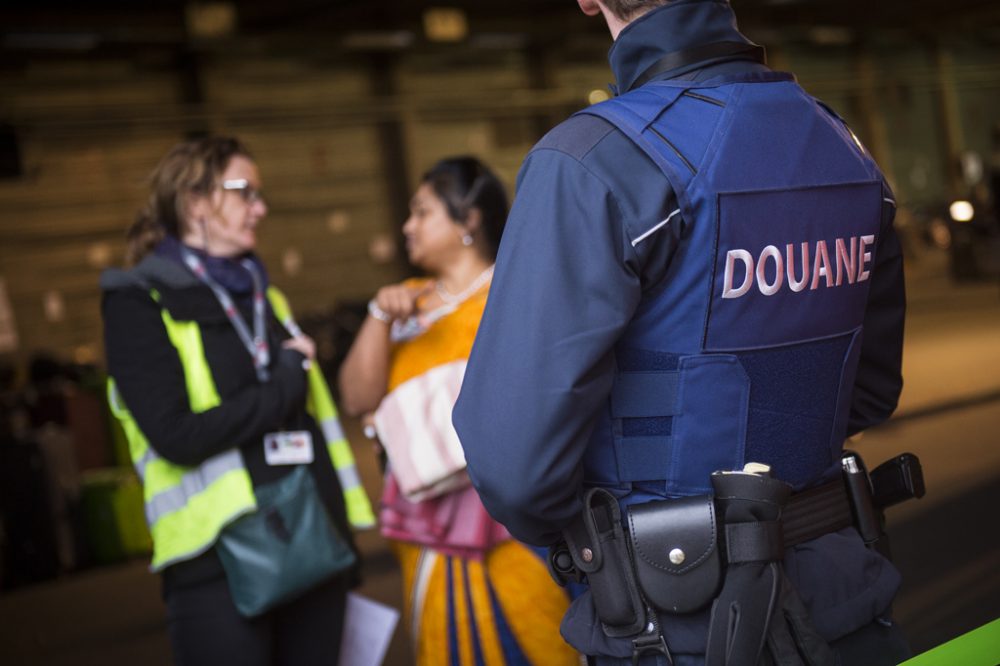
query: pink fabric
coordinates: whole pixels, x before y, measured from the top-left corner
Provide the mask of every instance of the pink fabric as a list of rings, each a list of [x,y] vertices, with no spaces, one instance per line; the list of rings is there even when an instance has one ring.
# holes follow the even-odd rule
[[[374,415],[374,423],[379,437],[391,462],[398,485],[407,498],[417,501],[444,494],[468,483],[464,471],[466,464],[460,441],[451,422],[451,412],[461,387],[466,361],[462,359],[434,367],[400,384],[384,397]]]
[[[472,485],[444,495],[418,502],[409,501],[403,494],[393,474],[387,473],[385,480],[379,518],[382,535],[388,538],[427,546],[446,554],[465,558],[482,559],[486,552],[495,545],[512,537],[507,530],[489,516]]]

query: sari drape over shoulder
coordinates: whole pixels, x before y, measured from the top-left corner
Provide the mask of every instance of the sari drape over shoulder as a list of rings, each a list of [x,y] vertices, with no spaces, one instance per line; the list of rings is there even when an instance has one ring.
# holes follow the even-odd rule
[[[379,514],[383,534],[389,539],[402,567],[405,603],[404,615],[410,630],[418,666],[499,666],[508,664],[577,665],[580,658],[559,636],[559,624],[570,602],[567,593],[552,581],[545,566],[543,553],[512,539],[506,529],[487,515],[471,484],[426,501],[414,502],[404,497],[389,465]],[[394,326],[388,387],[389,395],[406,382],[447,364],[467,360],[486,302],[486,288],[462,302],[446,306]],[[411,281],[412,286],[427,286],[427,281]]]

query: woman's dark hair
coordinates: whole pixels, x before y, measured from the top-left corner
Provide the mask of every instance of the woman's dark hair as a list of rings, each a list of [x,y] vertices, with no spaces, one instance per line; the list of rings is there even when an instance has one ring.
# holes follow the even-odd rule
[[[619,20],[628,21],[634,18],[638,15],[652,9],[669,3],[671,0],[603,0],[605,5]]]
[[[480,212],[482,241],[480,246],[491,260],[495,259],[509,208],[505,188],[496,175],[477,158],[469,156],[461,156],[442,159],[423,175],[422,182],[428,184],[444,203],[451,218],[458,223],[463,223],[474,208]]]
[[[239,155],[250,157],[250,153],[239,140],[231,137],[207,137],[184,142],[173,147],[155,168],[149,179],[150,193],[148,201],[138,213],[135,220],[126,233],[127,244],[125,262],[129,266],[136,264],[167,235],[180,237],[184,229],[185,213],[191,196],[209,196],[217,186],[222,174],[233,157]]]

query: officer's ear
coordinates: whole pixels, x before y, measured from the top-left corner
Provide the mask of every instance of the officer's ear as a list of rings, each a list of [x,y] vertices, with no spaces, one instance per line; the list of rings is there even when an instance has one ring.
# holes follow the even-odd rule
[[[601,12],[600,7],[596,0],[577,0],[582,12],[589,16],[596,16]]]

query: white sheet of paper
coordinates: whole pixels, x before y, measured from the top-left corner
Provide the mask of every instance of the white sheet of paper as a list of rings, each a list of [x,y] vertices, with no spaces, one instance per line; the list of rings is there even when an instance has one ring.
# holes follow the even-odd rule
[[[350,592],[347,597],[346,614],[339,663],[343,666],[380,666],[383,662],[400,615],[397,609]]]

